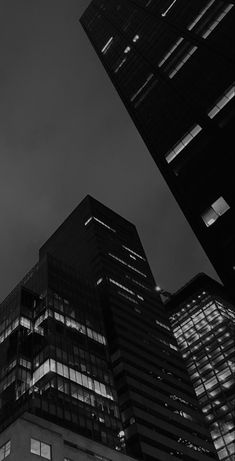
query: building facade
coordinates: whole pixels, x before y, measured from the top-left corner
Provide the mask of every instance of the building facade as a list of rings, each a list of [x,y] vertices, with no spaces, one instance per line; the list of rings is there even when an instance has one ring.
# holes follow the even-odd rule
[[[234,418],[235,414],[234,397],[235,384],[234,380],[235,360],[235,310],[221,286],[216,282],[204,275],[199,275],[181,290],[174,295],[167,305],[170,313],[170,318],[174,333],[183,356],[199,402],[208,424],[220,461],[233,461],[235,456],[235,429]]]
[[[121,426],[116,393],[110,368],[110,361],[101,313],[93,285],[82,278],[76,271],[46,254],[30,272],[16,289],[2,303],[0,311],[2,331],[0,349],[1,370],[0,393],[1,402],[0,425],[2,431],[18,414],[27,411],[77,432],[82,435],[121,451],[120,433]]]
[[[44,258],[47,253],[62,260],[67,264],[78,267],[92,279],[97,288],[103,315],[121,417],[125,438],[126,450],[128,454],[147,461],[169,461],[180,459],[191,461],[208,460],[215,456],[204,419],[200,411],[183,361],[171,332],[169,321],[159,294],[155,289],[156,285],[135,226],[97,201],[88,196],[84,200],[40,249],[40,258]]]
[[[233,167],[233,155],[231,147],[233,143],[234,108],[234,77],[232,67],[234,49],[233,45],[234,1],[220,0],[196,0],[192,2],[185,0],[93,0],[81,18],[81,23],[95,50],[131,117],[188,221],[224,284],[234,295],[235,277],[234,206]]]
[[[4,430],[0,434],[0,457],[1,461],[5,459],[8,461],[35,461],[40,460],[63,461],[134,461],[134,459],[95,441],[72,431],[41,417],[25,412]]]
[[[82,202],[40,249],[39,261],[1,305],[0,312],[1,319],[0,354],[1,367],[0,386],[0,430],[1,436],[0,453],[2,458],[16,459],[16,448],[20,450],[20,435],[15,436],[15,428],[22,423],[26,434],[32,433],[24,448],[25,460],[37,456],[58,461],[55,454],[57,449],[52,437],[36,434],[32,418],[38,418],[47,424],[59,426],[64,435],[67,431],[87,440],[87,446],[104,447],[103,456],[98,449],[95,459],[104,461],[119,460],[123,452],[145,461],[172,461],[182,459],[189,461],[211,461],[217,458],[203,415],[200,410],[184,363],[172,333],[166,311],[155,288],[155,283],[144,251],[135,227],[130,223],[89,196]],[[65,461],[84,459],[61,450]],[[106,456],[107,448],[120,454]]]

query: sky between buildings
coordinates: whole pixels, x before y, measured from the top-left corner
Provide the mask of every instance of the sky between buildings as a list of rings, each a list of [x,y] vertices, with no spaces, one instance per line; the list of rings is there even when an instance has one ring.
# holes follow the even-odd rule
[[[37,260],[39,248],[86,195],[91,195],[135,224],[139,233],[157,283],[169,291],[177,290],[197,273],[203,271],[216,278],[215,273],[158,170],[91,46],[78,21],[90,0],[0,0],[0,208],[1,212],[0,239],[0,301],[5,297]]]

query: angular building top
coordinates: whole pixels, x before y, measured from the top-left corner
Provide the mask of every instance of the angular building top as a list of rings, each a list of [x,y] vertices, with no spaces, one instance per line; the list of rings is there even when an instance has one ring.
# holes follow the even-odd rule
[[[233,42],[234,6],[233,1],[210,0],[189,2],[185,0],[164,1],[156,0],[93,0],[81,18],[81,23],[107,72],[160,170],[199,240],[223,282],[234,292],[235,257],[234,226],[235,218],[234,214],[233,157],[231,146],[233,142],[234,108]]]
[[[4,434],[11,422],[25,411],[121,452],[126,450],[128,455],[149,461],[183,458],[188,461],[210,461],[216,457],[208,430],[175,339],[172,334],[166,310],[161,301],[144,251],[136,230],[133,225],[91,197],[86,197],[45,244],[41,248],[39,261],[1,306],[0,382],[1,430]],[[43,448],[50,454],[50,438],[39,439],[35,434],[31,449],[38,452]],[[4,439],[3,450],[9,452],[9,441]]]

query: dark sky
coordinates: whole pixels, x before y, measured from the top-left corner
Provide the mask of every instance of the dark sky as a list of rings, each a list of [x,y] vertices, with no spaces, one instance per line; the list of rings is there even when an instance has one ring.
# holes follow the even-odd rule
[[[37,260],[39,247],[88,193],[134,223],[137,227],[157,282],[170,291],[176,290],[198,272],[204,271],[215,277],[215,273],[154,163],[87,39],[78,21],[90,0],[0,0],[0,9],[0,207],[1,211],[0,242],[0,300],[4,298]]]

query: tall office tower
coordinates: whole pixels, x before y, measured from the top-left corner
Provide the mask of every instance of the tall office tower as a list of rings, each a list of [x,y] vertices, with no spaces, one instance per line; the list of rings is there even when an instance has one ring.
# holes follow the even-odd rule
[[[169,461],[182,459],[190,461],[211,460],[215,454],[201,413],[182,358],[177,349],[176,343],[171,332],[167,314],[155,289],[155,283],[147,259],[136,230],[132,224],[90,197],[86,197],[82,202],[43,246],[40,250],[40,259],[48,253],[70,265],[81,270],[93,279],[99,293],[100,304],[103,314],[119,405],[126,442],[127,453],[144,461]]]
[[[123,458],[107,448],[101,449],[100,443],[120,451],[122,447],[120,418],[110,365],[110,361],[100,307],[93,284],[86,281],[77,271],[49,255],[45,255],[1,305],[0,310],[1,335],[0,340],[0,443],[0,461],[10,453],[19,461],[35,454],[55,461],[73,459],[78,448],[86,460],[91,458],[87,455],[97,454],[97,459],[121,461]],[[16,425],[18,429],[16,435],[14,420],[21,418]],[[78,446],[74,433],[80,434]],[[20,440],[22,446],[22,437],[25,442],[20,450]],[[19,451],[23,458],[17,458]],[[69,450],[75,451],[73,457]],[[27,416],[21,416],[27,411]],[[107,457],[101,457],[106,453]]]
[[[171,320],[174,333],[184,358],[201,407],[209,426],[214,443],[220,459],[224,461],[233,461],[235,456],[234,391],[234,377],[235,343],[234,339],[235,313],[234,307],[229,301],[221,285],[204,275],[200,274],[173,296],[172,300],[168,304],[168,308],[171,314]]]
[[[234,108],[233,103],[234,91],[232,61],[234,48],[233,44],[234,2],[230,0],[173,0],[93,0],[81,18],[81,23],[117,91],[150,152],[188,221],[224,284],[234,293],[235,279],[235,213],[233,166],[233,140]]]

